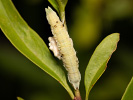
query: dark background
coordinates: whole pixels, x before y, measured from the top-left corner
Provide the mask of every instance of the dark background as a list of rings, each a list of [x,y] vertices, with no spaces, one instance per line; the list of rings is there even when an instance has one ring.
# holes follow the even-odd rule
[[[77,52],[77,55],[79,59],[80,68],[79,68],[82,76],[81,85],[80,89],[83,99],[85,95],[84,82],[84,72],[91,56],[96,47],[100,42],[104,38],[108,35],[112,33],[116,32],[120,33],[120,40],[117,49],[112,56],[107,66],[108,66],[105,72],[95,85],[91,91],[89,96],[90,100],[120,100],[130,80],[133,75],[133,36],[133,5],[132,7],[133,1],[131,0],[98,0],[97,2],[93,2],[96,0],[77,0],[75,3],[74,0],[67,0],[69,1],[66,7],[66,18],[69,32],[74,42],[74,46]],[[48,75],[44,72],[38,67],[31,62],[18,51],[15,49],[1,31],[0,34],[0,92],[0,100],[17,100],[16,97],[19,96],[27,100],[71,100],[68,94],[64,88],[54,79]],[[15,6],[21,15],[28,24],[32,28],[39,34],[46,44],[48,44],[48,37],[51,36],[51,31],[46,19],[45,11],[44,9],[50,5],[47,0],[12,0]]]

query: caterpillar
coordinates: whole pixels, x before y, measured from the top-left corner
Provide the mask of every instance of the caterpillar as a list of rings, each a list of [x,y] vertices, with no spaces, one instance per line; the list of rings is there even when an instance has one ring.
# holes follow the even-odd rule
[[[63,64],[68,73],[68,79],[70,83],[71,83],[75,90],[80,88],[79,87],[81,78],[81,76],[78,68],[79,66],[78,58],[76,57],[76,53],[73,47],[73,42],[71,38],[69,37],[68,32],[65,26],[64,27],[64,22],[60,21],[59,17],[57,16],[56,12],[55,12],[49,7],[47,8],[45,8],[46,13],[46,17],[51,27],[51,32],[52,30],[53,37],[50,37],[48,38],[50,43],[49,42],[50,50],[52,50],[55,56],[63,61]]]

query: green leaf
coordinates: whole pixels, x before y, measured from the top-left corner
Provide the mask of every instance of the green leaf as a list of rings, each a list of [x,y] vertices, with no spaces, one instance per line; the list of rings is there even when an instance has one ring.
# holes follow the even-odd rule
[[[132,100],[133,98],[133,76],[125,91],[123,96],[121,100]]]
[[[64,11],[65,9],[66,3],[67,5],[68,0],[48,0],[54,8],[58,11]]]
[[[59,14],[62,21],[66,20],[65,19],[65,8],[68,1],[69,0],[48,0],[51,4],[57,11]]]
[[[85,72],[85,82],[86,96],[86,100],[88,100],[89,93],[91,89],[94,85],[96,82],[100,77],[105,70],[107,65],[107,63],[109,60],[112,54],[116,49],[117,43],[119,40],[119,33],[114,33],[108,36],[98,45],[93,54],[89,62]]]
[[[63,70],[60,68],[63,67],[59,65],[54,59],[50,53],[50,52],[45,43],[44,42],[34,30],[32,30],[22,18],[19,14],[14,6],[11,1],[12,0],[0,0],[0,27],[3,32],[5,35],[10,41],[18,50],[35,64],[38,66],[47,73],[57,80],[68,92],[73,99],[74,97],[74,96],[72,92],[67,83],[66,78],[66,77]]]
[[[20,97],[17,97],[17,100],[25,100]]]
[[[58,13],[59,13],[59,8],[58,4],[56,0],[48,0],[53,7],[55,8]]]

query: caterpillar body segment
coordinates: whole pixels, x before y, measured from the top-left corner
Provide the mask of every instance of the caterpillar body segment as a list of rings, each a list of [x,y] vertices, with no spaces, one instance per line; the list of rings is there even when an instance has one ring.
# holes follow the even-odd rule
[[[69,37],[68,32],[66,28],[65,26],[64,28],[64,23],[60,21],[60,20],[56,13],[49,7],[44,9],[46,10],[46,16],[49,23],[51,27],[51,30],[53,35],[53,39],[51,39],[50,43],[50,49],[52,45],[54,48],[55,47],[56,48],[55,51],[52,49],[50,50],[54,51],[52,52],[57,54],[54,54],[54,55],[62,60],[65,68],[68,72],[68,79],[69,81],[73,86],[75,90],[80,88],[79,87],[79,86],[81,78],[80,73],[78,67],[79,66],[78,63],[78,58],[76,57],[76,53],[73,47],[73,43],[71,38]],[[53,46],[52,43],[51,42],[54,41],[57,43],[53,43]],[[59,52],[56,52],[57,51]]]

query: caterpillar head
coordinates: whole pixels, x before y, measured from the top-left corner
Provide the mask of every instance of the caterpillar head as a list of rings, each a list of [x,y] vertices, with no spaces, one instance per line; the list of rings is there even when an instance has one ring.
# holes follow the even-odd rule
[[[56,24],[59,24],[57,23],[61,21],[60,20],[55,11],[54,11],[49,7],[47,8],[45,8],[46,13],[46,17],[49,23],[52,27],[55,27]]]

